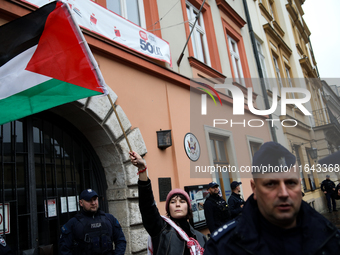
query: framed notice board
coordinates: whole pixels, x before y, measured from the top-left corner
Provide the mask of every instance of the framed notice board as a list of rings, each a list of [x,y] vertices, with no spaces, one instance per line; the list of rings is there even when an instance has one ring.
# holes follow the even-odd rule
[[[204,212],[204,203],[208,194],[209,194],[208,189],[208,185],[199,185],[195,186],[185,186],[184,188],[185,190],[189,195],[191,202],[192,209],[193,213],[193,218],[191,223],[194,228],[197,229],[202,229],[207,227]]]

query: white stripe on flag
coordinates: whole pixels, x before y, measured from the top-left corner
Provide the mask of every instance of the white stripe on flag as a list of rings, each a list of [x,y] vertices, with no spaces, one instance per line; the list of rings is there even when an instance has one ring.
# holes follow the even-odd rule
[[[36,45],[23,52],[12,59],[0,68],[0,99],[3,99],[26,90],[46,81],[52,78],[39,74],[24,70],[31,59],[38,45]]]

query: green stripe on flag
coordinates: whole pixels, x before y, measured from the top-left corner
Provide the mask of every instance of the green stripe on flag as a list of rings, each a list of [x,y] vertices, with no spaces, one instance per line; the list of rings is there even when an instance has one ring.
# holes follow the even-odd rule
[[[74,101],[80,99],[96,95],[100,95],[103,93],[81,87],[55,79],[52,79],[47,81],[22,92],[16,94],[7,98],[0,100],[0,110],[1,114],[0,125],[33,114],[43,111],[50,108]]]

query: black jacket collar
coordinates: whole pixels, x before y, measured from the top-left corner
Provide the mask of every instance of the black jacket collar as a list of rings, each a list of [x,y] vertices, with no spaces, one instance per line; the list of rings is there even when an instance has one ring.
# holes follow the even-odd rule
[[[302,229],[303,237],[303,241],[302,245],[304,253],[309,254],[313,254],[323,246],[332,236],[336,234],[337,230],[334,226],[321,215],[308,205],[306,202],[302,201],[298,218],[299,217],[301,221],[299,225]],[[261,223],[259,216],[260,213],[257,206],[257,202],[253,199],[253,194],[248,198],[244,208],[242,216],[238,218],[238,223],[235,229],[233,238],[237,244],[242,246],[245,250],[252,251],[266,249],[267,246],[262,238],[259,238]]]

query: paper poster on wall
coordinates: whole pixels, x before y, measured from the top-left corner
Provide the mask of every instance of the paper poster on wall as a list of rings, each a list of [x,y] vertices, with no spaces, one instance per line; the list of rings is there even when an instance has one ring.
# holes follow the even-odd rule
[[[0,234],[3,235],[5,231],[5,234],[10,234],[10,204],[6,202],[3,208],[3,204],[0,204]],[[5,230],[4,228],[5,226]]]
[[[57,210],[56,203],[56,199],[51,199],[47,200],[47,204],[45,199],[45,202],[44,200],[45,208],[45,215],[46,219],[48,217],[53,217],[57,216]]]
[[[77,211],[77,207],[79,211],[79,202],[78,204],[79,199],[78,196],[69,196],[67,200],[66,198],[67,197],[60,197],[61,207],[61,213],[73,212]],[[67,202],[68,200],[68,212],[67,209]]]
[[[196,212],[193,212],[193,221],[195,222],[199,222],[199,220],[198,211],[194,211]]]
[[[205,220],[204,209],[204,205],[205,199],[203,199],[203,191],[202,194],[202,199],[196,200],[197,202],[198,207],[199,221],[203,221]]]
[[[203,199],[203,192],[204,191],[200,190],[195,194],[195,200]]]

